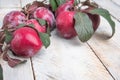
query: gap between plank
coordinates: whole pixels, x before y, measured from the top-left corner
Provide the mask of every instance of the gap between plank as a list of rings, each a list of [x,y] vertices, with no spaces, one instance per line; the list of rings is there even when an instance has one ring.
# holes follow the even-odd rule
[[[120,22],[120,20],[114,16],[115,15],[110,14],[111,16],[119,22]],[[116,3],[112,0],[110,1],[114,4]],[[97,3],[93,0],[92,1],[97,4],[99,3]],[[103,7],[99,5],[99,7],[103,8]],[[118,6],[118,5],[117,4],[117,6]],[[120,6],[120,5],[119,4],[119,6]]]
[[[110,0],[112,3],[119,7],[120,7],[120,5],[118,4],[112,0]]]
[[[120,22],[120,20],[116,18],[116,17],[111,14],[110,13],[111,16],[119,22]]]
[[[96,53],[93,48],[92,48],[88,42],[87,43],[88,45],[92,51],[98,59],[102,64],[103,66],[109,74],[113,79],[113,80],[117,80],[115,78],[109,70],[105,65],[100,58]]]
[[[36,80],[34,69],[33,65],[32,58],[30,58],[31,64],[33,75],[34,80]]]

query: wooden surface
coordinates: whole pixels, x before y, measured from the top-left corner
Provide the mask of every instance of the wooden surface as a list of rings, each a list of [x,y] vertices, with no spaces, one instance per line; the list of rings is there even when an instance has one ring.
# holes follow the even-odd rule
[[[120,0],[93,0],[101,6],[99,7],[107,8],[105,9],[109,10],[116,24],[116,32],[113,38],[106,40],[107,36],[111,33],[111,29],[110,26],[105,19],[101,18],[101,23],[98,29],[95,33],[95,34],[88,42],[84,43],[78,42],[80,41],[76,38],[70,40],[66,40],[58,36],[55,29],[52,33],[51,42],[51,43],[50,47],[48,49],[42,48],[37,55],[36,55],[32,58],[28,59],[27,63],[16,67],[17,68],[10,68],[7,64],[7,63],[2,60],[0,60],[1,65],[2,64],[4,72],[4,80],[120,80],[120,30],[120,13],[119,15],[120,9]],[[23,6],[27,3],[34,1],[32,0],[0,0],[0,26],[2,26],[2,22],[4,15],[10,11],[15,10],[20,10],[22,6]]]

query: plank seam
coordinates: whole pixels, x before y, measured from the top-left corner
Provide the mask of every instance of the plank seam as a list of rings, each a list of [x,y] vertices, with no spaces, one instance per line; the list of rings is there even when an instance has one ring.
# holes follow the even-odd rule
[[[112,3],[119,7],[120,7],[120,5],[118,4],[112,0],[110,0]]]
[[[105,65],[100,58],[96,53],[93,48],[92,48],[88,42],[87,43],[88,45],[92,51],[101,63],[106,70],[113,79],[113,80],[117,80],[115,78],[109,70]]]
[[[111,14],[110,13],[111,16],[119,22],[120,22],[120,20],[116,18],[116,17]]]
[[[116,17],[114,15],[110,14],[111,16],[119,22],[120,22],[120,20]],[[97,4],[99,3],[97,3],[93,0],[92,1]],[[99,5],[99,7],[103,8],[103,7]],[[115,3],[116,2],[112,3],[115,4]],[[110,1],[113,2],[112,0]]]
[[[33,64],[32,58],[30,58],[31,64],[33,75],[34,80],[36,80],[34,69]]]

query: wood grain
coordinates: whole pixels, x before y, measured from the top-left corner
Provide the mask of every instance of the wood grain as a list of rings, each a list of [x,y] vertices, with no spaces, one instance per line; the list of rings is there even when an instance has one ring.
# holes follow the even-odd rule
[[[3,67],[4,73],[4,79],[7,80],[120,80],[120,62],[119,64],[120,58],[120,53],[119,55],[120,49],[120,31],[119,33],[120,27],[120,22],[119,22],[114,19],[116,23],[116,32],[114,37],[108,40],[106,40],[108,36],[111,32],[110,26],[107,22],[107,21],[102,18],[101,17],[101,22],[100,26],[93,37],[92,37],[88,43],[83,43],[79,42],[78,38],[75,38],[70,40],[66,40],[58,36],[56,32],[56,30],[52,32],[51,40],[51,44],[49,48],[45,49],[44,47],[39,51],[37,55],[36,55],[30,60],[29,58],[27,63],[16,67],[17,68],[10,68],[7,64],[7,63],[0,59],[0,64],[1,62]],[[35,0],[0,0],[0,28],[2,25],[2,21],[5,14],[13,10],[19,10],[28,3],[33,1]],[[120,2],[119,0],[93,0],[97,3],[102,7],[110,11],[110,12],[114,17],[120,21],[120,16],[119,12],[120,12],[119,6]]]
[[[111,30],[110,26],[105,19],[102,18],[101,20],[101,24],[100,26],[91,40],[88,42],[89,44],[95,52],[96,54],[100,59],[106,67],[113,77],[117,80],[119,80],[120,78],[120,71],[119,73],[120,67],[119,69],[120,65],[119,63],[120,59],[120,53],[119,55],[120,49],[120,39],[119,41],[120,35],[120,31],[119,33],[120,28],[119,25],[120,27],[120,22],[119,22],[114,19],[114,20],[116,24],[116,32],[113,38],[108,40],[106,40],[108,36],[109,35],[111,34]],[[108,1],[102,0],[93,0],[97,3],[103,7],[109,10],[112,16],[113,14],[114,18],[115,16],[117,20],[120,20],[120,16],[118,12],[120,11],[120,6],[117,5],[119,5],[120,1],[118,0],[106,0]],[[117,3],[118,3],[118,4],[114,4]],[[110,5],[107,5],[108,4]]]
[[[0,0],[0,8],[20,8],[21,7],[20,4],[20,0]]]
[[[120,1],[118,0],[110,0],[116,4],[116,6],[120,6]]]
[[[36,80],[113,80],[112,78],[106,70],[101,63],[97,58],[92,51],[85,42],[83,45],[81,42],[79,42],[78,38],[75,38],[71,40],[66,40],[62,38],[60,38],[56,33],[56,29],[52,34],[51,41],[51,45],[50,47],[46,49],[42,48],[42,50],[32,59],[33,63],[34,73],[35,71]]]
[[[8,64],[0,59],[0,63],[2,64],[3,70],[4,80],[34,80],[33,75],[32,69],[31,66],[31,62],[29,58],[27,61],[27,63],[17,66],[14,68],[9,67]]]
[[[95,34],[90,41],[88,41],[89,44],[95,52],[98,57],[100,58],[103,63],[107,68],[116,80],[119,80],[120,78],[120,71],[119,73],[120,67],[120,62],[119,64],[120,58],[120,31],[119,33],[120,27],[119,28],[120,24],[120,23],[115,20],[114,20],[116,24],[116,32],[113,38],[112,38],[108,40],[107,39],[109,35],[110,37],[111,32],[110,28],[111,29],[109,24],[107,24],[107,22],[103,19],[101,19],[101,23],[100,28],[99,27]]]
[[[120,16],[119,11],[120,13],[120,8],[119,3],[120,5],[120,0],[92,0],[94,1],[103,8],[107,9],[114,17],[120,21]],[[116,3],[117,3],[117,4],[116,5]]]

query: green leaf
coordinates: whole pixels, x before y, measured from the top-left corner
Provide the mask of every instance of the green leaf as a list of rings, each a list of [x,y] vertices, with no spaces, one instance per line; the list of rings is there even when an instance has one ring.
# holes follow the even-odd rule
[[[37,18],[37,19],[41,26],[42,24],[42,26],[46,25],[46,21],[43,19],[41,19]]]
[[[5,42],[8,43],[12,40],[12,33],[11,33],[7,30],[5,30]]]
[[[1,64],[0,67],[0,80],[3,80],[3,70]]]
[[[50,0],[50,4],[51,4],[53,10],[55,11],[57,8],[57,7],[66,2],[66,0]]]
[[[92,22],[89,18],[87,14],[79,12],[76,12],[75,16],[74,14],[75,22],[75,29],[78,35],[79,39],[83,42],[85,42],[89,40],[90,39],[94,32],[92,24]]]
[[[74,5],[78,5],[80,2],[80,0],[74,0]]]
[[[45,33],[43,33],[39,32],[40,39],[41,39],[43,44],[45,47],[46,49],[50,44],[50,39],[49,34]]]
[[[34,23],[33,25],[32,23],[27,25],[25,24],[20,24],[16,27],[18,28],[25,27],[25,26],[34,27]]]
[[[35,27],[34,24],[28,24],[30,25],[26,25],[33,28]]]
[[[51,8],[52,6],[52,11],[55,11],[57,8],[58,7],[57,4],[56,0],[50,0]]]
[[[67,1],[65,0],[54,0],[57,2],[58,6],[59,6]]]
[[[88,11],[92,14],[96,14],[100,15],[106,19],[110,25],[112,29],[112,33],[111,37],[114,35],[115,31],[115,23],[111,18],[110,13],[105,9],[99,8],[98,8]]]
[[[26,26],[26,24],[20,24],[16,27],[19,28]]]

